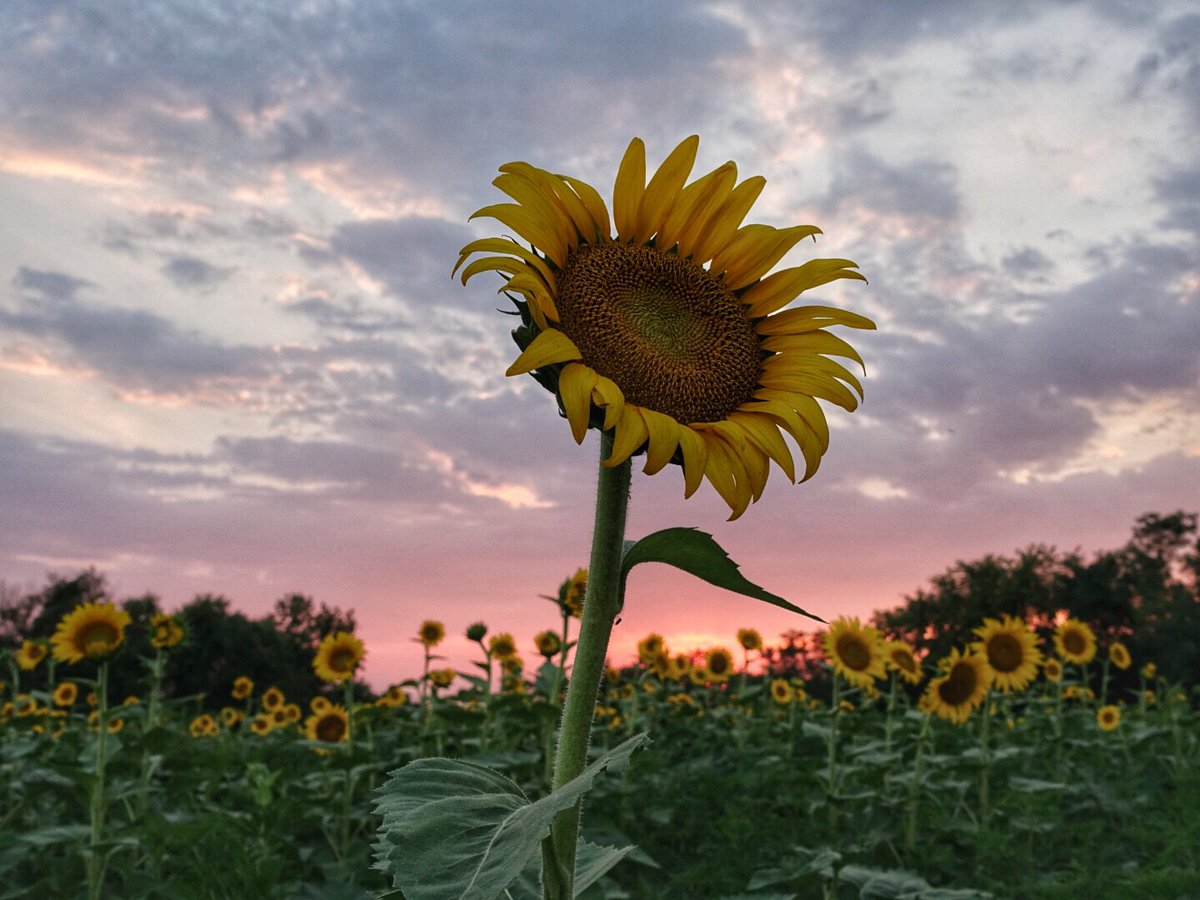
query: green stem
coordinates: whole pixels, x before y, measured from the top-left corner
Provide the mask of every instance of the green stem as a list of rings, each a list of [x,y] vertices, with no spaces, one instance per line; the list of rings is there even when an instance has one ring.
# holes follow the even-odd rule
[[[983,715],[980,729],[981,763],[979,782],[979,799],[981,822],[986,824],[989,818],[990,806],[990,784],[991,750],[989,738],[991,715],[991,688],[989,687],[985,696],[982,711]]]
[[[827,761],[828,773],[827,794],[828,818],[831,844],[836,837],[837,825],[837,797],[836,757],[837,727],[841,711],[840,683],[836,672],[831,672],[831,715],[827,748]]]
[[[103,838],[103,828],[105,813],[105,777],[108,724],[107,690],[108,682],[108,661],[99,663],[96,689],[97,697],[97,753],[95,765],[95,779],[90,800],[90,834],[87,860],[88,900],[99,900],[104,876],[104,858],[99,848]]]
[[[559,788],[580,774],[585,766],[596,701],[604,670],[608,645],[617,609],[621,562],[631,477],[631,466],[628,460],[610,469],[602,464],[612,453],[613,432],[602,432],[596,510],[587,589],[573,667],[564,704],[554,770],[553,788]],[[580,803],[557,814],[544,857],[546,870],[553,869],[558,877],[545,877],[545,900],[571,900],[581,808]],[[548,865],[552,855],[557,865]]]
[[[909,785],[907,818],[905,834],[905,849],[911,852],[915,847],[919,817],[919,805],[921,789],[924,776],[925,760],[925,747],[933,716],[933,713],[926,713],[917,741],[913,778]]]

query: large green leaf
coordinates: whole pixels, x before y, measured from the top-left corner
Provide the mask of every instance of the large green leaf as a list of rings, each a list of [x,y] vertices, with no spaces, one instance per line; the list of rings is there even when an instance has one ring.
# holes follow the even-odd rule
[[[721,588],[766,602],[789,611],[823,622],[824,620],[751,582],[742,575],[739,567],[710,534],[694,528],[674,527],[655,532],[632,544],[626,542],[621,569],[620,598],[622,606],[628,572],[637,564],[649,562],[664,563],[683,570]]]
[[[501,896],[535,858],[556,814],[580,801],[604,768],[623,769],[633,752],[649,742],[647,734],[633,737],[594,761],[579,776],[546,797],[531,802],[513,781],[485,766],[449,759],[420,759],[396,771],[377,793],[376,810],[383,818],[376,847],[376,866],[387,872],[409,900],[489,900]],[[629,850],[589,847],[580,859],[580,878],[594,881]]]

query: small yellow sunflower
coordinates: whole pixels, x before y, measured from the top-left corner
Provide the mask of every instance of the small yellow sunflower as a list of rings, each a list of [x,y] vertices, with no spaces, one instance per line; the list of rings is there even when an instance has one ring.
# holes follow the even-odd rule
[[[1096,654],[1096,638],[1090,626],[1076,619],[1070,618],[1058,625],[1053,639],[1057,653],[1065,662],[1077,664],[1088,664]]]
[[[20,647],[16,652],[16,661],[20,669],[30,671],[36,668],[49,653],[49,645],[43,640],[27,640],[23,641]]]
[[[164,649],[175,647],[181,643],[185,634],[183,626],[174,615],[156,614],[151,619],[151,645],[156,648]]]
[[[232,699],[243,700],[250,696],[254,688],[254,684],[253,680],[246,676],[240,676],[235,679],[231,693]]]
[[[667,680],[673,677],[674,669],[673,660],[668,650],[665,647],[654,655],[649,662],[649,669],[661,680]],[[647,682],[647,686],[654,687],[648,682]]]
[[[392,708],[403,707],[409,703],[409,698],[407,692],[400,686],[393,684],[385,693],[378,702],[382,705]],[[314,712],[321,711],[314,708]]]
[[[285,696],[279,688],[275,687],[271,687],[262,693],[261,702],[263,709],[269,712],[274,712],[283,707],[286,702]]]
[[[429,680],[438,688],[446,688],[452,683],[457,674],[453,668],[440,668],[429,671],[428,676]]]
[[[1048,658],[1043,665],[1043,673],[1047,680],[1054,683],[1061,682],[1063,675],[1063,670],[1061,662],[1055,658]]]
[[[273,729],[273,722],[270,716],[262,714],[258,714],[252,719],[250,725],[251,731],[256,735],[261,737],[270,733]]]
[[[1157,665],[1153,662],[1147,662],[1140,671],[1142,678],[1149,680],[1153,680],[1157,675]]]
[[[737,630],[737,640],[744,650],[751,651],[749,650],[761,651],[763,648],[763,641],[759,631],[752,628],[745,628]]]
[[[298,704],[292,703],[287,703],[282,709],[286,718],[289,723],[299,722],[302,717],[302,711]]]
[[[663,651],[665,646],[665,639],[661,634],[655,633],[650,633],[638,642],[637,649],[639,660],[645,663],[650,663],[653,659],[655,655]]]
[[[939,716],[958,724],[964,724],[976,708],[980,706],[986,696],[992,672],[983,656],[974,652],[961,653],[956,647],[948,657],[939,663],[939,671],[946,673],[930,681],[925,693],[928,697],[927,705]]]
[[[993,687],[1004,693],[1022,691],[1035,679],[1043,658],[1037,644],[1037,637],[1023,621],[1010,615],[1004,615],[1001,621],[986,617],[982,626],[975,628],[974,633],[981,639],[972,644],[972,649],[984,657],[993,674]]]
[[[786,705],[797,699],[794,688],[786,679],[778,678],[771,681],[770,694],[775,703],[782,705]]]
[[[70,707],[76,702],[78,695],[78,686],[73,682],[65,681],[56,686],[53,696],[53,700],[56,706],[63,707]]]
[[[688,185],[700,138],[685,138],[646,183],[644,144],[637,137],[629,144],[614,181],[612,238],[608,210],[598,191],[586,183],[520,162],[505,164],[493,184],[517,202],[487,206],[471,216],[496,219],[533,247],[497,237],[472,241],[462,249],[455,272],[475,253],[500,254],[477,259],[463,269],[463,282],[484,271],[500,271],[523,320],[514,336],[522,351],[506,375],[530,373],[557,396],[577,444],[591,427],[615,431],[613,452],[605,464],[613,467],[645,449],[647,475],[675,462],[682,466],[687,497],[707,478],[737,518],[763,492],[771,460],[794,482],[796,469],[781,432],[792,435],[804,458],[804,480],[813,475],[828,444],[829,430],[818,397],[853,411],[862,392],[859,378],[829,357],[838,356],[863,364],[857,352],[825,327],[875,328],[865,317],[822,305],[781,310],[803,292],[838,279],[865,280],[849,259],[821,259],[766,275],[800,240],[821,233],[815,226],[740,225],[766,182],[759,176],[737,183],[737,167],[730,161]]]
[[[534,642],[540,654],[548,659],[552,657],[560,651],[562,644],[559,634],[551,630],[544,630],[535,635]]]
[[[315,713],[307,718],[305,722],[305,734],[308,739],[328,743],[346,742],[349,734],[349,716],[344,706],[331,704],[328,708],[319,713]]]
[[[189,725],[189,732],[193,738],[202,738],[216,736],[219,732],[219,728],[216,721],[210,714],[204,713],[194,718]]]
[[[825,653],[835,672],[851,684],[865,688],[871,686],[875,679],[882,679],[885,675],[883,642],[879,632],[871,626],[864,626],[857,617],[840,617],[831,623],[823,639]]]
[[[705,665],[692,665],[688,671],[688,679],[694,685],[699,686],[703,686],[707,684],[711,677]]]
[[[560,589],[560,602],[570,615],[581,619],[588,578],[588,569],[580,567],[571,578],[566,581]]]
[[[229,728],[236,726],[243,717],[243,713],[235,708],[226,706],[221,709],[220,714],[222,724]]]
[[[120,732],[124,727],[126,721],[122,718],[117,717],[108,720],[107,727],[108,732],[114,734]]]
[[[320,714],[329,708],[332,704],[327,698],[321,695],[315,695],[310,701],[310,712]]]
[[[80,605],[61,620],[52,639],[54,658],[62,662],[76,663],[86,659],[100,659],[114,652],[123,642],[125,629],[131,622],[129,614],[110,603],[89,602]]]
[[[1108,649],[1108,655],[1110,662],[1120,670],[1125,670],[1130,667],[1132,660],[1129,652],[1125,645],[1121,642],[1113,642]]]
[[[1116,706],[1111,704],[1100,707],[1096,714],[1096,722],[1100,729],[1107,732],[1115,730],[1120,725],[1121,717],[1120,709]]]
[[[515,640],[510,633],[505,632],[494,635],[490,638],[488,644],[491,655],[501,661],[514,656],[518,653]]]
[[[920,663],[917,661],[913,647],[903,640],[888,640],[884,642],[883,649],[885,664],[888,669],[898,672],[903,679],[911,684],[916,684],[921,680],[922,674]]]
[[[318,677],[327,682],[341,682],[351,678],[365,655],[365,648],[363,642],[350,632],[337,632],[324,638],[318,647],[312,664],[314,671]]]
[[[424,620],[418,630],[417,641],[427,648],[432,648],[441,643],[445,636],[445,629],[442,622],[435,620]]]
[[[734,659],[730,651],[723,647],[717,647],[707,651],[705,658],[708,681],[716,683],[725,683],[734,673]]]

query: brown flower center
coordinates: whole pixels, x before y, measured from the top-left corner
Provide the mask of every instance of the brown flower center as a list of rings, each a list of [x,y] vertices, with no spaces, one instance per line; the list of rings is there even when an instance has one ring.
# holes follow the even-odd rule
[[[1078,630],[1067,630],[1062,637],[1062,643],[1065,650],[1074,655],[1082,655],[1086,649],[1086,641],[1083,635]]]
[[[96,622],[87,624],[81,635],[81,641],[86,655],[101,655],[115,647],[119,640],[118,632],[112,625],[106,622]]]
[[[978,685],[978,676],[973,665],[966,662],[959,662],[954,664],[945,680],[938,688],[942,701],[951,706],[959,706],[968,702],[974,694]]]
[[[870,666],[872,659],[870,649],[858,635],[852,634],[843,634],[837,641],[836,646],[837,654],[846,668],[858,672],[867,670]]]
[[[711,673],[718,676],[724,674],[730,668],[730,659],[724,654],[718,653],[713,655],[709,662],[709,669]]]
[[[1019,669],[1024,662],[1024,654],[1022,644],[1015,636],[1005,633],[997,633],[988,640],[986,647],[987,656],[989,664],[996,672],[1006,674],[1011,673]]]
[[[915,658],[907,649],[901,648],[892,649],[891,655],[891,659],[894,665],[901,670],[910,674],[917,672],[917,666]]]
[[[615,381],[628,402],[671,416],[681,424],[721,421],[753,395],[760,369],[761,354],[758,338],[739,298],[695,263],[648,248],[614,244],[582,244],[570,254],[558,279],[557,306],[563,331],[580,349],[584,363],[600,374]]]
[[[340,716],[331,714],[321,718],[316,725],[315,732],[318,740],[326,742],[337,742],[341,740],[346,731],[346,723]]]
[[[336,673],[344,673],[352,671],[356,662],[356,656],[354,652],[347,648],[339,648],[330,654],[329,661],[329,668]]]

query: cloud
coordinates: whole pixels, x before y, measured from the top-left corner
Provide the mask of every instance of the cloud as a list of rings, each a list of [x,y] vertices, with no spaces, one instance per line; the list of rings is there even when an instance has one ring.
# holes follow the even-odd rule
[[[13,280],[14,286],[37,295],[46,300],[55,301],[73,300],[81,289],[92,286],[91,282],[60,272],[33,269],[21,266]]]
[[[197,257],[184,255],[171,257],[163,267],[162,272],[178,287],[187,289],[212,287],[228,279],[235,269],[215,266]]]

